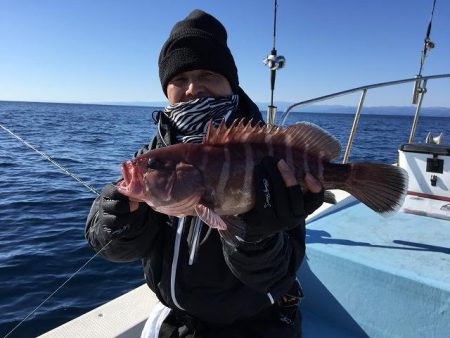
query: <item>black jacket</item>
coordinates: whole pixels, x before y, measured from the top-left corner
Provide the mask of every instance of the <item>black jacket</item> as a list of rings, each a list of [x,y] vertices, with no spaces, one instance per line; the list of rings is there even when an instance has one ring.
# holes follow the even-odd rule
[[[255,316],[275,303],[295,284],[296,272],[303,258],[305,249],[305,235],[304,222],[297,228],[288,232],[283,232],[256,244],[247,244],[237,247],[231,245],[223,241],[216,230],[210,230],[204,223],[201,228],[199,246],[193,262],[189,262],[190,247],[194,241],[192,218],[188,217],[183,225],[178,219],[157,212],[141,202],[139,209],[134,212],[134,221],[112,241],[102,254],[108,261],[125,262],[142,259],[146,282],[162,303],[171,308],[203,321],[213,323],[231,323],[237,320]],[[99,197],[94,201],[87,220],[86,237],[92,247],[98,251],[111,240],[111,233],[98,223]],[[240,90],[240,103],[235,118],[244,117],[260,121],[262,116],[255,104]],[[153,140],[150,145],[143,148],[137,154],[143,153],[149,149],[174,143],[168,126],[164,120],[164,115],[160,114],[161,121],[158,135]]]

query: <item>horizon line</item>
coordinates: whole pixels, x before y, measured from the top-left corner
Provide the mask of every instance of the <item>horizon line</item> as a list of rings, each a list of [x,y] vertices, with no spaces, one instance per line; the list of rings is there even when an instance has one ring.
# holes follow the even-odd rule
[[[96,101],[92,102],[76,101],[39,101],[31,100],[33,101],[23,100],[8,100],[0,99],[0,103],[3,102],[34,103],[59,104],[69,104],[92,105],[122,106],[129,106],[152,107],[163,107],[168,105],[162,101]],[[353,105],[335,104],[317,104],[313,105],[310,105],[310,107],[324,107],[355,108],[357,104]],[[404,108],[410,108],[414,104],[406,105],[397,105],[387,104],[389,105],[365,106],[363,108],[377,108],[381,107]],[[430,106],[422,105],[422,109],[424,108],[445,109],[450,109],[450,106]],[[284,105],[288,106],[296,102],[284,101],[279,101],[278,104]],[[258,107],[263,106],[268,106],[270,103],[260,102],[255,102]],[[276,104],[278,102],[273,102]]]

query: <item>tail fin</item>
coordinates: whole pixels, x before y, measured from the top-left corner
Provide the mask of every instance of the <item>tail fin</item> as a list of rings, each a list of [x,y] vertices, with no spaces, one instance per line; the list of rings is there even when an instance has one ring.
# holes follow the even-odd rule
[[[341,166],[346,166],[346,175],[341,176],[340,180],[334,175],[336,179],[331,180],[338,185],[336,188],[345,190],[372,209],[377,212],[386,215],[396,212],[402,205],[406,196],[408,184],[408,173],[403,169],[394,165],[367,163],[355,163],[346,165],[338,165]],[[336,172],[342,173],[342,168]]]

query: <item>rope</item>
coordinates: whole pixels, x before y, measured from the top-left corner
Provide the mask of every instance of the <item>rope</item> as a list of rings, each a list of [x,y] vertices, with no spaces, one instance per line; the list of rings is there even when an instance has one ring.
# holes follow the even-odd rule
[[[66,174],[74,179],[80,183],[88,189],[97,195],[100,195],[98,191],[96,189],[89,185],[58,163],[49,156],[42,151],[41,151],[31,144],[0,123],[0,127],[17,139],[25,145],[33,150],[39,154],[47,160],[53,164],[61,170]]]

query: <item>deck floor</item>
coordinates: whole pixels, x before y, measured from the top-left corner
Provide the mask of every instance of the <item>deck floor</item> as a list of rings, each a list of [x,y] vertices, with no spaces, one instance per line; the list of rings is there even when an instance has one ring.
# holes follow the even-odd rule
[[[318,249],[359,262],[369,263],[384,270],[388,269],[397,274],[401,274],[409,278],[413,277],[422,279],[427,282],[437,283],[442,287],[450,289],[450,221],[446,220],[400,212],[388,217],[384,217],[372,211],[362,204],[358,203],[342,210],[311,222],[307,226],[307,247]]]
[[[305,298],[301,305],[304,311],[309,312],[328,323],[333,323],[356,336],[387,337],[397,336],[420,337],[444,337],[450,332],[450,221],[401,212],[388,217],[380,216],[360,203],[352,203],[323,217],[317,217],[307,224],[307,256],[298,275],[305,292]]]

